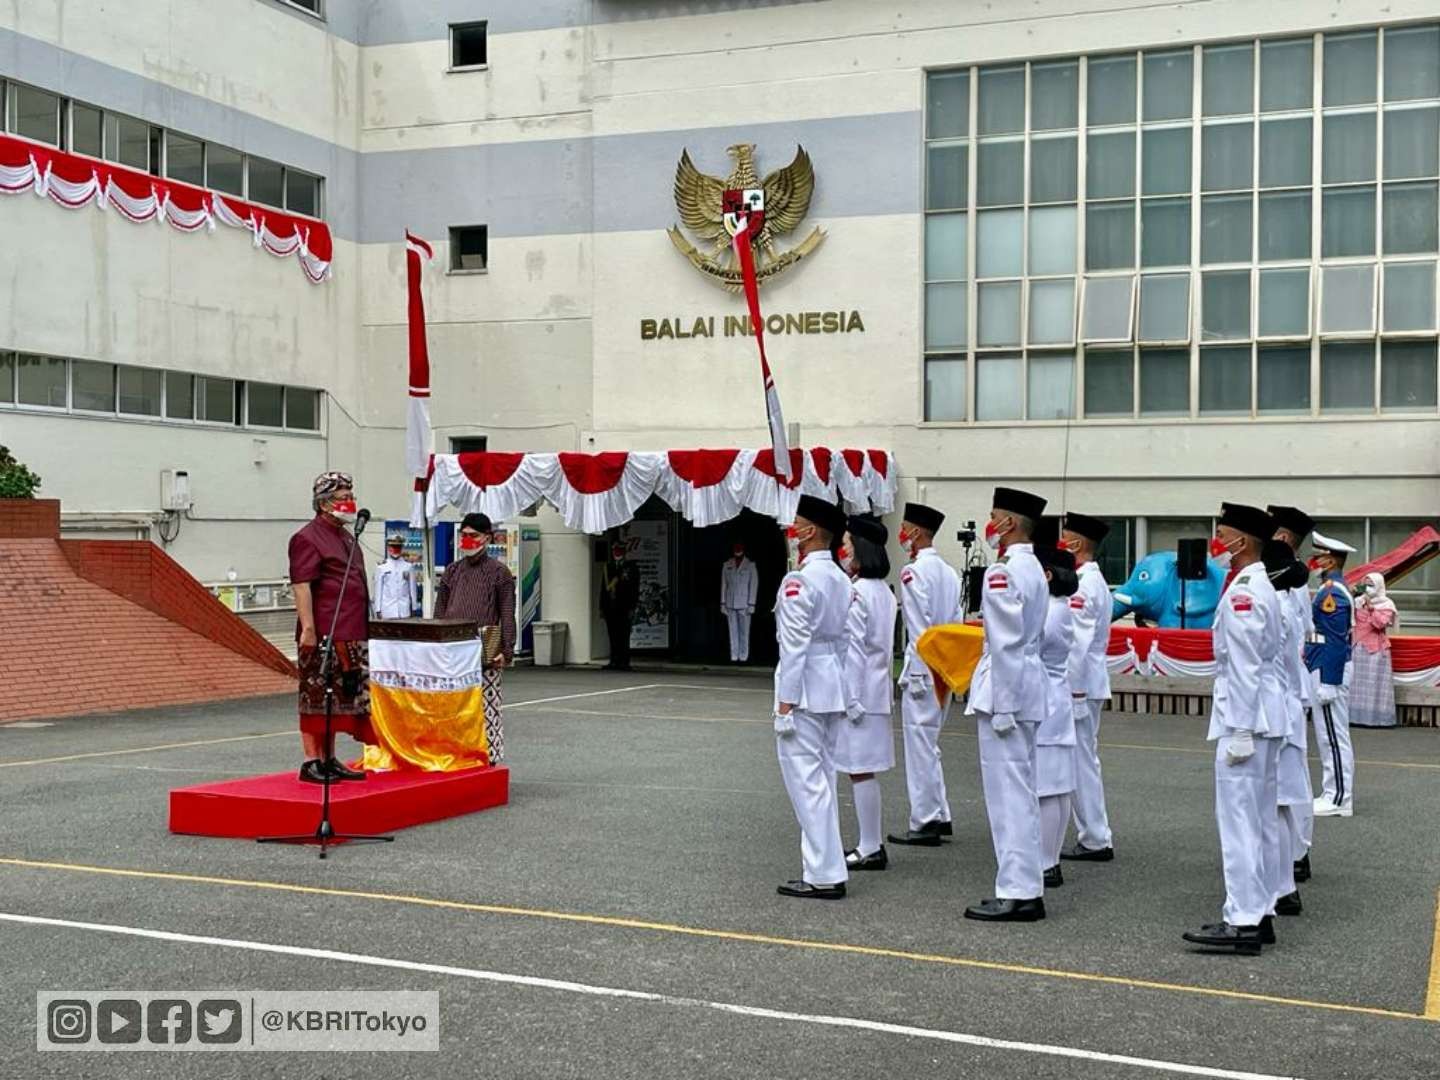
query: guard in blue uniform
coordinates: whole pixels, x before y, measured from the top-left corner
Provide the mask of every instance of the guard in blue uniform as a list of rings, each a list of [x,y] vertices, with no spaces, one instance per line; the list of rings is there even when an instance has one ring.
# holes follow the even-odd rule
[[[1313,631],[1305,650],[1305,663],[1311,678],[1311,713],[1322,770],[1322,791],[1313,803],[1313,815],[1350,817],[1353,813],[1354,756],[1349,727],[1348,691],[1351,669],[1352,598],[1344,582],[1343,570],[1346,558],[1356,550],[1344,542],[1326,537],[1317,531],[1313,535],[1314,554],[1309,565],[1321,574],[1321,582],[1314,595],[1312,605]]]

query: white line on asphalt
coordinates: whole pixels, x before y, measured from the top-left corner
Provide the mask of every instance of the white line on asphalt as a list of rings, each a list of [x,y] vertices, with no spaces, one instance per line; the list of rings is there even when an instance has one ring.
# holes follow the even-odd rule
[[[195,944],[418,972],[592,996],[618,998],[688,1008],[702,1008],[740,1016],[890,1034],[982,1048],[1123,1065],[1160,1072],[1227,1080],[1299,1080],[1274,1075],[1209,1067],[1093,1051],[1071,1047],[1000,1039],[947,1030],[917,1027],[851,1017],[801,1013],[523,975],[351,953],[246,940],[211,937],[144,928],[58,919],[13,913],[0,913],[0,921],[92,931],[187,944]]]
[[[506,710],[555,702],[594,697],[661,688],[665,684],[645,684],[641,685],[613,688],[599,691],[583,692],[539,699],[533,699],[515,702],[508,702],[503,705]]]

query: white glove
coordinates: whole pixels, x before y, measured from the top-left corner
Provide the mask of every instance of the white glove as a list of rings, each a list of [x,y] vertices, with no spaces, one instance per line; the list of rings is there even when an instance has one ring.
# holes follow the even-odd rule
[[[1003,737],[1010,735],[1016,728],[1016,721],[1013,714],[993,714],[990,718],[991,730],[997,735]]]
[[[857,701],[848,704],[845,714],[850,723],[857,726],[862,723],[865,716],[865,711],[862,705]]]
[[[1332,703],[1336,701],[1338,697],[1338,687],[1321,682],[1318,687],[1317,696],[1318,703],[1322,705]]]
[[[1225,754],[1227,762],[1233,766],[1243,763],[1254,755],[1255,749],[1252,733],[1247,730],[1233,732],[1225,737]]]
[[[1072,697],[1072,717],[1077,720],[1084,719],[1088,719],[1090,714],[1088,699],[1081,697]]]
[[[747,614],[753,616],[755,610],[754,606],[747,607]]]
[[[796,725],[793,712],[782,714],[777,709],[773,715],[773,727],[777,736],[786,737],[793,735],[796,730]]]
[[[906,691],[913,698],[922,699],[931,691],[931,683],[929,674],[913,673],[907,677]]]

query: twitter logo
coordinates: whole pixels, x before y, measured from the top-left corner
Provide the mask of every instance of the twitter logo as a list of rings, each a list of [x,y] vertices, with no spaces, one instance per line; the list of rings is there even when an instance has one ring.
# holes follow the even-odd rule
[[[237,999],[207,999],[200,1002],[197,1009],[198,1029],[198,1041],[202,1043],[223,1044],[240,1042],[243,1031],[241,1005]]]

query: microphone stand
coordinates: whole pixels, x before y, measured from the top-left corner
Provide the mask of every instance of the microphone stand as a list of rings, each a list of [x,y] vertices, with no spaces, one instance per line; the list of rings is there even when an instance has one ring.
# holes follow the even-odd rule
[[[329,631],[322,643],[323,653],[320,674],[325,696],[324,763],[334,757],[333,715],[335,692],[331,671],[334,654],[334,641],[342,604],[349,579],[349,574],[355,552],[358,548],[358,539],[369,519],[369,511],[362,511],[355,524],[354,536],[348,550],[344,573]],[[314,833],[259,837],[256,842],[263,844],[318,845],[319,859],[326,859],[328,846],[342,843],[380,843],[393,842],[394,836],[336,833],[331,822],[330,788],[335,781],[326,767],[323,772],[321,818]]]

